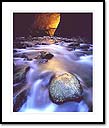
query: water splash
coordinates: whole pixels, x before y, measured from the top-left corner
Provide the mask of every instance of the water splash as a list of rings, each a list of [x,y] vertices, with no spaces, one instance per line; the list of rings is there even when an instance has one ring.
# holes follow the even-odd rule
[[[87,55],[85,56],[81,56],[79,61],[77,61],[81,63],[85,63],[91,65],[92,65],[92,55]]]

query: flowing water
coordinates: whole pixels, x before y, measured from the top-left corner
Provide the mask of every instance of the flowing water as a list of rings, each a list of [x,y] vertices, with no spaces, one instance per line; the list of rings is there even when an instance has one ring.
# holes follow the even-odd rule
[[[50,45],[40,45],[27,48],[23,49],[13,49],[17,51],[16,52],[15,54],[20,56],[20,55],[24,54],[32,57],[36,56],[37,52],[44,51],[42,50],[47,51],[54,55],[53,58],[50,59],[46,62],[40,62],[36,59],[33,59],[29,60],[22,57],[14,57],[14,61],[15,65],[20,67],[21,65],[25,64],[29,66],[30,67],[27,73],[26,74],[26,85],[30,87],[30,90],[28,94],[27,99],[20,108],[18,112],[86,112],[90,111],[90,106],[92,107],[92,60],[93,56],[90,54],[89,56],[87,53],[83,55],[83,51],[80,49],[70,51],[65,47],[64,47],[60,45],[52,44]],[[48,89],[51,79],[54,75],[54,74],[58,74],[62,72],[69,72],[74,74],[77,75],[81,82],[83,82],[84,93],[84,97],[85,97],[82,101],[78,102],[68,102],[58,105],[52,102],[49,97]],[[76,54],[77,52],[82,53],[78,57]]]

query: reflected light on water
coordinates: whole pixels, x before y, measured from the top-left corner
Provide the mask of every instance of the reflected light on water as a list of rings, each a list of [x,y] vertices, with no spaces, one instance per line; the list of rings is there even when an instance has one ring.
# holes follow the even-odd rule
[[[42,65],[43,70],[44,69],[49,70],[56,72],[63,72],[61,71],[65,72],[64,66],[65,68],[64,64],[63,64],[56,59],[54,58],[51,60],[47,62],[49,63]]]

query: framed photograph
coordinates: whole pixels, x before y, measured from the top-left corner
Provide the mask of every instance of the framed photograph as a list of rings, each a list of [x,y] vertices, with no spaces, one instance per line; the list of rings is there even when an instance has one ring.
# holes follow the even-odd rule
[[[105,62],[105,37],[104,33],[105,27],[105,1],[98,2],[2,2],[2,119],[1,123],[4,124],[75,124],[105,124]]]

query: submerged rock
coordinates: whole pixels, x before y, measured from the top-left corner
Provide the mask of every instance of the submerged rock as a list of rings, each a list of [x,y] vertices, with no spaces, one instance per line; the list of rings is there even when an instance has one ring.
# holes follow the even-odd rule
[[[77,102],[81,101],[82,97],[82,93],[83,91],[79,81],[77,77],[76,76],[69,73],[66,73],[66,72],[54,78],[51,82],[51,83],[49,87],[49,94],[52,101],[53,102],[57,104],[59,104],[69,101],[77,101]]]

